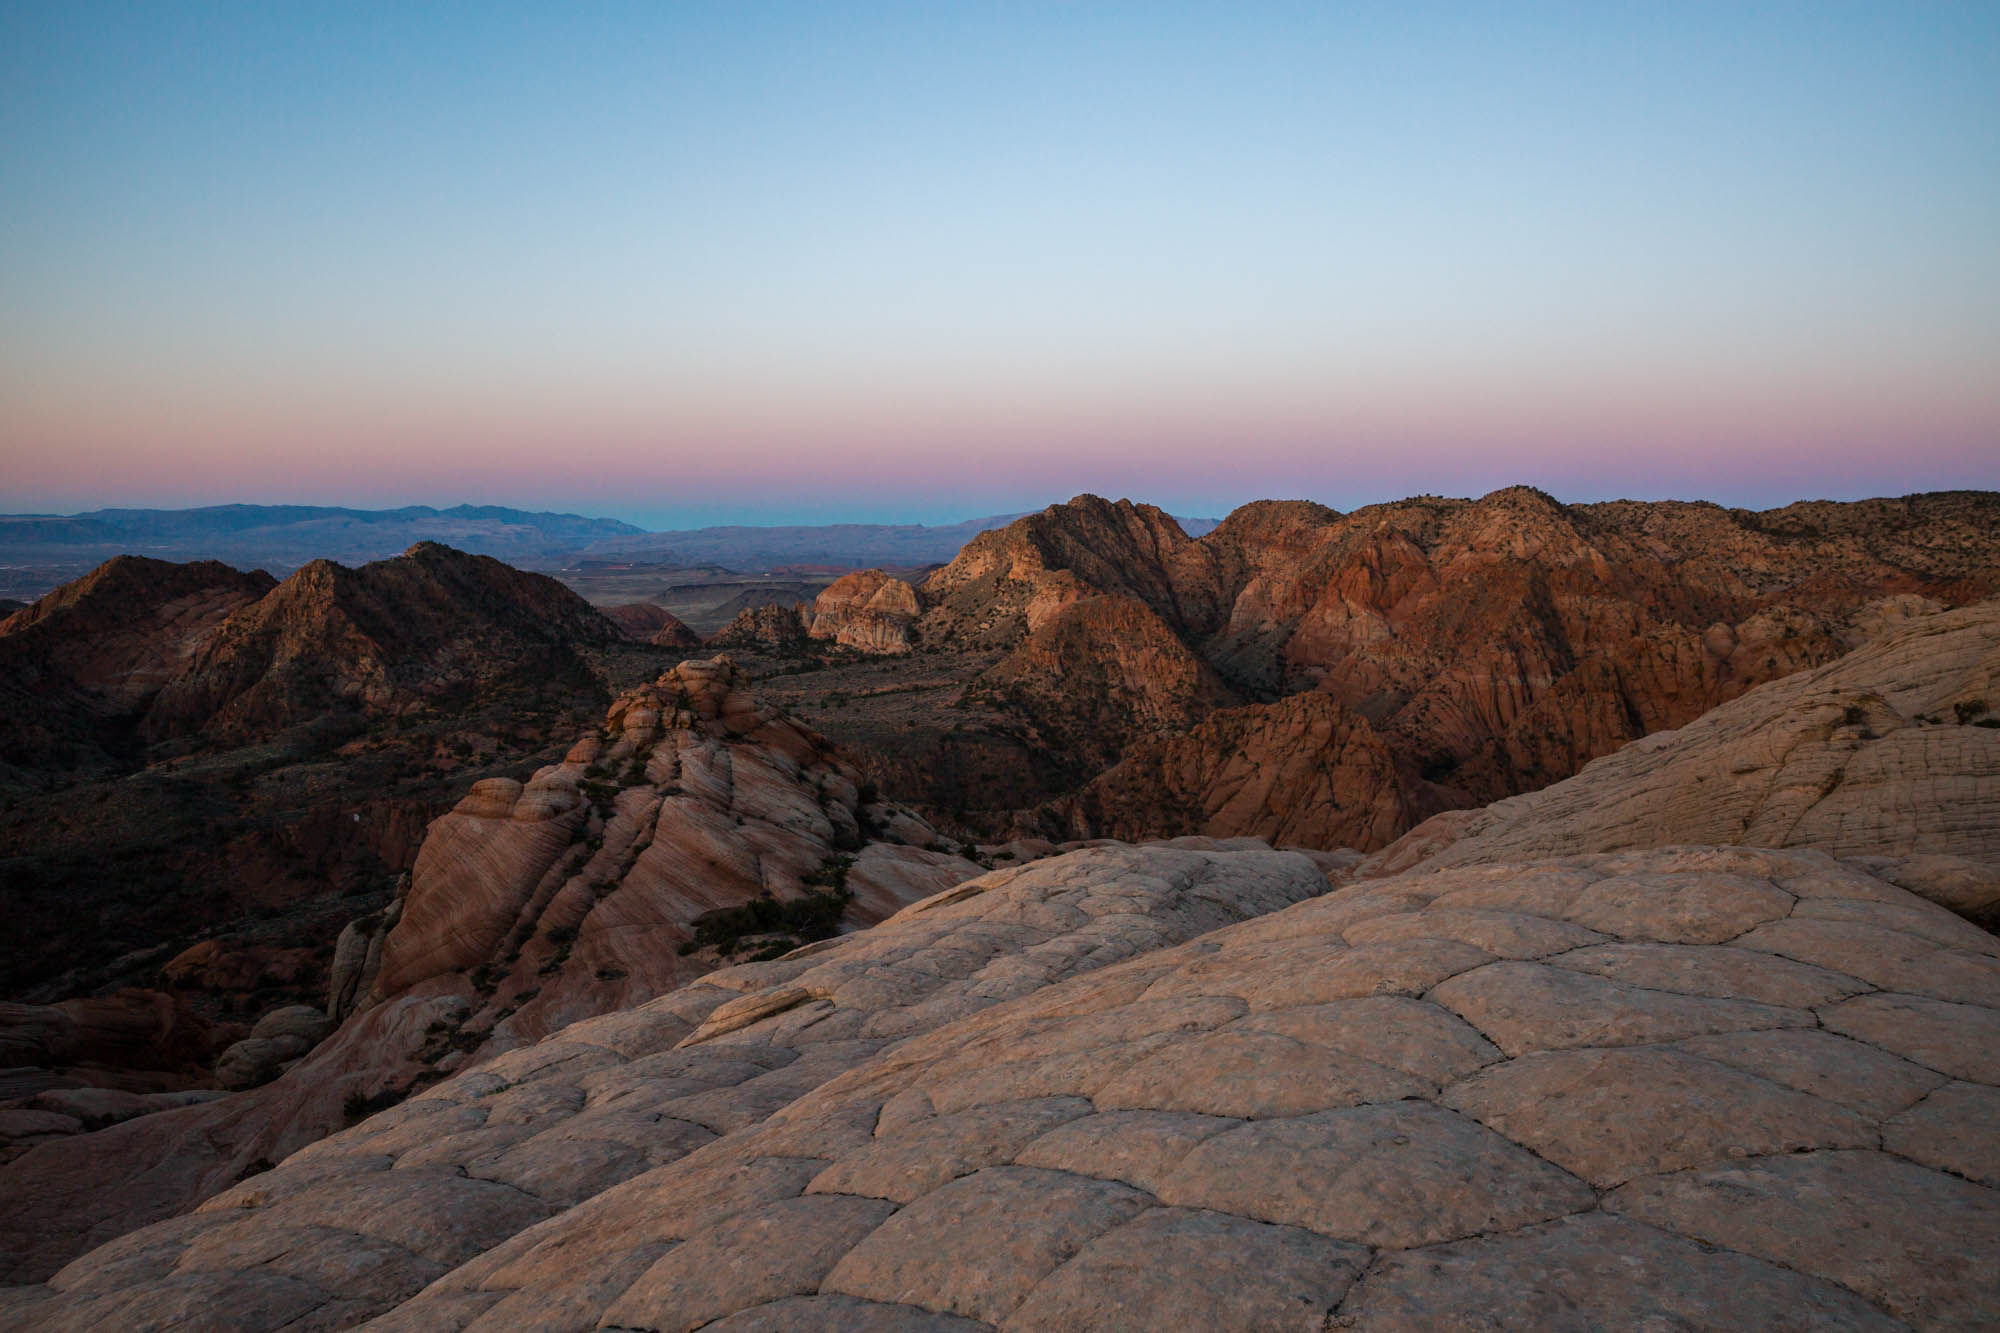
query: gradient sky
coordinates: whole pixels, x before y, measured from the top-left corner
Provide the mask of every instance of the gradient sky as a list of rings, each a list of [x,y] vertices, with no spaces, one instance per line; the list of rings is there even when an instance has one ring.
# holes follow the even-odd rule
[[[935,520],[1031,508],[1087,488],[1214,515],[1256,496],[1308,496],[1342,507],[1419,492],[1474,494],[1520,480],[1569,498],[1689,496],[1755,504],[2000,483],[2000,4],[951,4],[98,4],[0,4],[0,510],[71,510],[107,504],[492,502],[616,515],[658,527],[712,521]]]

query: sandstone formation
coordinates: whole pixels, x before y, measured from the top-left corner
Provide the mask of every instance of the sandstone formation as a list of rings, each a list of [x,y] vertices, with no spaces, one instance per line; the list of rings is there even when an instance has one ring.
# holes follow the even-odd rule
[[[1421,806],[1409,793],[1386,741],[1360,717],[1323,692],[1307,691],[1272,704],[1218,710],[1188,729],[1147,736],[1135,741],[1121,761],[1077,792],[1031,813],[1021,822],[1054,838],[1143,838],[1165,827],[1219,837],[1252,836],[1280,845],[1320,848],[1380,847],[1410,825]]]
[[[354,570],[319,561],[280,583],[210,562],[185,566],[122,556],[7,620],[0,649],[0,864],[0,998],[44,1004],[135,987],[168,989],[213,1021],[253,1020],[270,1007],[322,998],[328,948],[342,921],[378,904],[414,856],[425,826],[484,772],[533,770],[597,717],[618,687],[655,676],[670,654],[635,643],[558,582],[440,547],[420,545],[404,556]]]
[[[40,1070],[48,1087],[65,1082],[150,1091],[180,1088],[202,1080],[220,1047],[231,1038],[176,996],[156,990],[129,988],[106,995],[74,998],[45,1006],[0,1001],[0,1070],[17,1076]],[[18,1095],[0,1086],[0,1101]]]
[[[1091,773],[1110,765],[1133,740],[1165,732],[1179,734],[1216,709],[1237,700],[1207,663],[1187,647],[1143,601],[1124,596],[1091,596],[1068,602],[1048,612],[1008,655],[980,676],[970,692],[976,697],[1001,700],[1035,719],[1045,741]],[[1161,827],[1183,832],[1189,825],[1168,825]]]
[[[247,1037],[226,1048],[216,1062],[215,1077],[220,1089],[239,1091],[267,1084],[303,1057],[333,1030],[335,1023],[319,1010],[303,1004],[278,1008],[260,1018]]]
[[[603,614],[635,639],[660,647],[690,649],[700,648],[700,637],[677,617],[654,603],[631,603],[602,608]]]
[[[221,1308],[242,1329],[291,1327],[647,1329],[1542,1328],[1976,1328],[2000,1318],[1990,1256],[2000,1244],[2000,947],[1991,935],[1863,870],[1813,851],[1654,850],[1447,869],[1333,891],[1303,857],[1104,847],[990,875],[907,909],[871,931],[709,977],[638,1009],[581,1023],[431,1089],[179,1216],[82,1256],[42,1284],[0,1293],[0,1321],[21,1329],[160,1328]]]
[[[1246,505],[1201,540],[1189,539],[1159,510],[1086,496],[980,537],[921,586],[917,639],[933,650],[1006,648],[1009,655],[974,682],[974,697],[999,697],[1002,685],[1032,679],[1040,688],[1009,696],[1033,743],[1076,749],[1075,706],[1114,678],[1140,708],[1172,717],[1192,653],[1247,707],[1280,709],[1270,720],[1225,727],[1278,735],[1295,721],[1289,700],[1308,690],[1330,695],[1393,756],[1404,825],[1380,826],[1363,812],[1331,825],[1363,831],[1371,849],[1424,816],[1540,788],[1648,732],[1681,725],[1757,684],[1827,662],[1910,617],[2000,590],[2000,496],[1955,492],[1845,505],[1802,505],[1761,513],[1684,503],[1567,505],[1519,487],[1473,501],[1420,498],[1344,514],[1300,501]],[[1253,831],[1223,810],[1241,783],[1213,784],[1189,768],[1224,769],[1226,754],[1193,765],[1183,744],[1169,766],[1185,774],[1168,801],[1128,774],[1081,798],[1096,827],[1159,835],[1197,826],[1222,834]],[[1313,810],[1328,788],[1368,789],[1373,773],[1319,777],[1301,786],[1269,783],[1255,812],[1261,826],[1330,824]],[[1145,606],[1159,624],[1142,634],[1074,633],[1066,655],[1048,652],[1048,626],[1103,597]],[[1144,728],[1113,725],[1094,737],[1098,750],[1116,753],[1144,742]],[[1206,792],[1192,823],[1153,822]],[[1145,749],[1133,754],[1140,768],[1159,769],[1163,758]],[[1138,653],[1135,640],[1184,648]]]
[[[709,647],[720,649],[747,649],[785,656],[795,656],[802,652],[808,639],[809,610],[803,603],[795,605],[763,604],[744,608],[726,626],[707,641]]]
[[[821,592],[813,604],[810,623],[810,638],[825,639],[870,654],[901,654],[911,650],[910,632],[919,612],[917,596],[911,585],[873,568],[844,575]]]
[[[1920,855],[1932,863],[1901,874],[1957,882],[1955,909],[2000,925],[2000,873],[1949,869],[1948,857],[2000,867],[2000,602],[1989,601],[1916,620],[1832,664],[1759,687],[1677,730],[1655,733],[1591,764],[1573,779],[1481,809],[1437,816],[1376,856],[1365,873],[1392,873],[1418,864],[1439,867],[1565,855],[1573,852],[1695,844],[1814,847],[1841,857],[1879,857],[1878,869]]]
[[[863,805],[853,771],[819,737],[749,695],[743,674],[722,658],[689,661],[613,702],[602,726],[528,781],[484,780],[431,828],[403,894],[385,911],[356,922],[337,947],[329,1009],[343,1025],[301,1058],[297,1011],[264,1020],[217,1070],[227,1086],[261,1085],[234,1097],[41,1145],[0,1170],[0,1193],[14,1202],[16,1238],[3,1246],[13,1274],[41,1275],[87,1245],[190,1205],[358,1117],[454,1070],[478,1066],[577,1020],[626,1009],[687,984],[735,956],[783,952],[825,933],[864,926],[981,870],[973,861],[929,847],[937,835],[906,811]]]

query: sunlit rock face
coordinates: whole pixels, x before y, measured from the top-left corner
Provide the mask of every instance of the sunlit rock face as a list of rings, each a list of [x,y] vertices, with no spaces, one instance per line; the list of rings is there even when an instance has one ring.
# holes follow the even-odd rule
[[[1651,732],[1679,726],[1763,683],[1830,662],[1910,618],[2000,592],[2000,496],[1963,491],[1847,504],[1803,504],[1761,513],[1684,503],[1566,504],[1520,486],[1473,500],[1420,497],[1343,514],[1306,502],[1254,502],[1196,540],[1154,508],[1084,496],[981,536],[922,584],[916,638],[928,648],[1007,650],[972,688],[1003,700],[1060,754],[1087,756],[1093,774],[1132,760],[1082,799],[1029,815],[1024,831],[1166,836],[1196,831],[1224,837],[1296,829],[1375,851],[1426,817],[1541,788]],[[1304,693],[1326,694],[1346,712],[1321,728],[1343,733],[1338,746],[1310,737],[1340,773],[1230,763],[1260,739],[1298,731]],[[1382,793],[1364,817],[1328,817],[1328,791]],[[1244,710],[1202,737],[1213,754],[1194,755],[1185,733],[1214,709]],[[1215,688],[1193,689],[1188,661],[1208,672]],[[1117,632],[1099,609],[1124,608]]]
[[[910,585],[878,570],[866,570],[843,575],[819,594],[813,605],[809,634],[813,639],[830,640],[865,653],[896,655],[911,651],[911,629],[920,611],[916,592]]]

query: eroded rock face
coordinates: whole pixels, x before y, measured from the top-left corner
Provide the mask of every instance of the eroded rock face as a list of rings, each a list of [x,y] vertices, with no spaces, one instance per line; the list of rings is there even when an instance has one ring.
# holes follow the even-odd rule
[[[1207,663],[1187,647],[1146,603],[1130,597],[1089,596],[1052,609],[1007,656],[981,675],[972,688],[977,693],[1000,696],[1032,715],[1064,751],[1095,769],[1108,765],[1134,740],[1164,732],[1180,734],[1217,708],[1236,701],[1234,695]],[[1183,832],[1186,825],[1162,825]]]
[[[1309,691],[1272,703],[1213,711],[1189,729],[1145,737],[1135,742],[1117,764],[1076,793],[1033,813],[1025,823],[1051,836],[1143,838],[1158,828],[1181,827],[1217,837],[1254,836],[1276,844],[1326,848],[1379,846],[1409,824],[1419,805],[1408,791],[1385,741],[1366,722],[1327,693]]]
[[[716,945],[696,948],[697,919],[714,910],[795,903],[844,889],[843,899],[821,900],[826,928],[857,929],[981,871],[971,860],[930,847],[937,835],[910,813],[881,806],[866,813],[904,841],[887,843],[864,833],[856,775],[818,736],[755,698],[730,660],[690,660],[613,703],[601,728],[528,781],[484,780],[429,830],[406,888],[388,910],[355,923],[336,946],[329,1009],[344,1025],[316,1047],[291,1029],[252,1032],[217,1069],[226,1086],[253,1089],[233,1098],[37,1149],[0,1171],[0,1191],[24,1201],[21,1223],[39,1238],[20,1264],[49,1266],[82,1246],[196,1202],[415,1086],[529,1044],[578,1019],[629,1008],[688,983],[727,960]],[[743,952],[784,951],[800,942],[795,930],[744,922],[727,932],[749,940]]]
[[[768,604],[745,608],[726,626],[707,641],[709,647],[719,649],[738,648],[755,650],[782,655],[792,655],[801,651],[808,637],[811,610],[802,603],[791,606]]]
[[[1439,816],[1373,858],[1363,874],[1393,873],[1419,864],[1438,867],[1627,848],[1713,843],[1815,847],[1836,856],[1876,858],[1870,868],[1977,919],[1992,920],[2000,895],[2000,726],[2000,658],[2000,602],[1985,603],[1918,619],[1829,666],[1765,685],[1675,731],[1654,734],[1594,763],[1568,781],[1476,811]]]
[[[915,590],[908,584],[879,570],[866,570],[843,575],[819,594],[812,607],[810,638],[830,640],[870,654],[899,654],[911,651],[911,630],[920,610]]]
[[[1994,1171],[2000,943],[1939,907],[1818,852],[1694,849],[1629,852],[1409,875],[1326,893],[1310,863],[1290,855],[1103,848],[987,876],[857,935],[785,960],[721,972],[638,1010],[577,1025],[318,1144],[187,1216],[127,1236],[0,1305],[36,1327],[167,1323],[193,1298],[226,1304],[248,1329],[386,1316],[380,1327],[1121,1328],[1148,1325],[1395,1329],[1501,1322],[1547,1327],[1981,1327],[2000,1314],[1989,1258],[2000,1238]],[[1845,952],[1802,946],[1791,933],[1834,919],[1859,932]],[[1872,968],[1889,956],[1912,963],[1901,992]]]
[[[1408,821],[1544,787],[1646,733],[1681,725],[1761,683],[1828,662],[1913,615],[1975,600],[2000,588],[2000,496],[1964,492],[1753,513],[1695,504],[1564,505],[1524,487],[1470,501],[1420,498],[1343,514],[1301,502],[1246,505],[1206,537],[1191,541],[1158,511],[1086,496],[981,537],[923,584],[919,638],[929,646],[1010,650],[981,682],[1035,678],[1043,688],[1021,694],[1018,712],[1072,750],[1071,700],[1092,697],[1099,679],[1131,676],[1121,635],[1071,635],[1072,652],[1054,655],[1036,641],[1046,626],[1095,598],[1125,599],[1148,607],[1160,626],[1218,674],[1234,701],[1268,708],[1309,689],[1331,695],[1389,750]],[[1094,794],[1100,824],[1160,837],[1189,827],[1156,820],[1206,792],[1195,822],[1226,834],[1254,832],[1228,812],[1239,783],[1183,782],[1164,803],[1127,777]],[[1366,771],[1329,780],[1300,771],[1305,787],[1269,783],[1257,820],[1310,826],[1328,785],[1356,790],[1372,778]],[[1112,725],[1095,742],[1115,755],[1144,736]],[[1371,746],[1355,751],[1363,770],[1376,763]],[[1369,832],[1391,838],[1408,825]]]

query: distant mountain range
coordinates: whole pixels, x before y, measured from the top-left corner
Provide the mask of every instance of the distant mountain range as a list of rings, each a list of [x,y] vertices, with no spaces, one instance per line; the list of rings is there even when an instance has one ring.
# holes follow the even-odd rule
[[[418,506],[381,510],[312,506],[238,504],[189,509],[106,509],[71,515],[0,515],[0,558],[33,560],[80,559],[94,563],[118,554],[137,554],[166,559],[216,559],[241,567],[263,567],[280,574],[318,557],[358,564],[391,556],[422,540],[436,541],[473,553],[519,561],[643,531],[620,521],[488,506],[462,505],[446,509]]]
[[[841,570],[878,566],[910,568],[948,562],[973,535],[1008,524],[1022,515],[1000,515],[941,526],[861,524],[714,527],[653,533],[621,521],[492,506],[410,507],[382,510],[311,506],[238,504],[189,509],[105,509],[72,515],[0,514],[0,599],[31,600],[120,553],[176,561],[214,559],[244,570],[260,568],[281,576],[318,557],[353,565],[389,558],[424,540],[531,568],[557,569],[586,563],[713,567],[748,573],[795,567]],[[1180,520],[1191,537],[1215,527],[1214,520]]]

